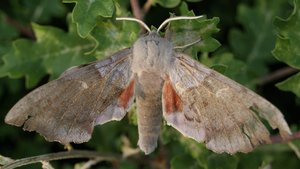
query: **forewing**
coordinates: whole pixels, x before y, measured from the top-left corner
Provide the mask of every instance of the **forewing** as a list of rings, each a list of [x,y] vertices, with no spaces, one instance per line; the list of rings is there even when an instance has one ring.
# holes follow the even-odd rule
[[[119,120],[123,118],[126,113],[126,109],[131,105],[133,98],[133,91],[134,81],[132,80],[131,63],[130,64],[131,49],[125,49],[102,61],[95,62],[90,64],[72,68],[61,75],[61,77],[42,86],[34,90],[23,98],[10,110],[5,119],[6,123],[18,126],[23,126],[23,130],[36,131],[45,137],[48,141],[58,141],[64,144],[71,142],[79,143],[84,142],[89,140],[93,131],[94,125],[101,124],[111,120]]]
[[[176,109],[175,103],[172,109],[168,108],[168,104],[172,100],[167,97],[163,97],[164,111],[164,117],[169,125],[173,126],[183,134],[200,142],[204,141],[209,149],[219,153],[224,152],[230,153],[241,152],[249,152],[257,145],[270,142],[269,132],[260,120],[259,116],[267,120],[273,129],[278,128],[282,137],[287,138],[291,132],[283,116],[279,110],[265,99],[248,89],[211,69],[208,68],[187,56],[183,54],[177,54],[173,68],[169,71],[169,78],[165,81],[164,90],[168,81],[178,96],[178,101],[177,105],[182,105]]]

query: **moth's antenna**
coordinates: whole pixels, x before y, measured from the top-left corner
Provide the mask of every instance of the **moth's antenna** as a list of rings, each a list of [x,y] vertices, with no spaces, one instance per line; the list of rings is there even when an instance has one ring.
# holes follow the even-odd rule
[[[126,17],[117,17],[116,20],[122,20],[133,21],[137,22],[143,26],[149,33],[151,32],[150,28],[142,21],[138,19],[134,18]]]
[[[201,40],[201,38],[197,40],[188,44],[181,46],[175,46],[174,49],[184,49],[188,47],[193,46],[195,44],[199,43]]]
[[[161,24],[157,30],[158,33],[164,26],[167,26],[165,25],[172,21],[177,20],[184,20],[188,19],[186,20],[198,19],[204,16],[202,15],[200,16],[185,16],[173,17],[166,20]]]

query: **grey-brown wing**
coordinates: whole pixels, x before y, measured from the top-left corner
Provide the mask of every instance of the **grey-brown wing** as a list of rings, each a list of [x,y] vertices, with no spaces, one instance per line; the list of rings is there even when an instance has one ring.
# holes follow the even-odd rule
[[[108,121],[121,119],[125,116],[126,111],[133,101],[133,89],[134,83],[132,76],[130,58],[132,54],[131,49],[125,49],[102,61],[98,61],[90,64],[77,67],[71,69],[62,74],[61,77],[42,86],[34,90],[23,98],[10,110],[5,119],[6,123],[18,126],[23,126],[23,130],[36,131],[45,137],[48,141],[58,141],[64,144],[71,142],[80,143],[88,141],[90,138],[95,125],[104,123]]]
[[[209,149],[219,153],[224,152],[230,153],[241,152],[249,152],[257,145],[270,142],[269,132],[260,120],[259,116],[267,120],[270,125],[273,129],[278,128],[282,137],[287,138],[291,133],[289,128],[283,116],[279,110],[265,99],[248,89],[211,69],[208,68],[187,56],[183,54],[177,54],[174,67],[170,70],[167,82],[171,84],[171,89],[173,87],[179,98],[177,100],[172,94],[174,105],[170,107],[172,100],[165,96],[163,102],[170,104],[164,104],[164,117],[169,125],[173,126],[183,134],[200,142],[204,141]]]

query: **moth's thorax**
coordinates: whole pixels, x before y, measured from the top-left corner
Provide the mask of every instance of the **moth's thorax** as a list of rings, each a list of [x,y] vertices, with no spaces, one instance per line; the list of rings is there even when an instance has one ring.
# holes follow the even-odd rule
[[[172,44],[168,40],[161,37],[155,32],[151,32],[149,35],[139,38],[135,43],[133,47],[132,69],[133,72],[138,74],[139,75],[144,71],[158,74],[162,76],[164,76],[168,69],[172,63],[173,59],[173,48]]]

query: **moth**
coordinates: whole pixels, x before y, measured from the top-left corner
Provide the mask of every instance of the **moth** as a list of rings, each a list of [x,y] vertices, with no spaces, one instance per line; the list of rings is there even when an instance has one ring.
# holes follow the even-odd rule
[[[23,98],[10,110],[5,119],[6,123],[17,126],[23,126],[23,130],[34,131],[39,133],[49,141],[57,141],[63,144],[72,142],[77,143],[87,142],[91,137],[94,126],[114,120],[121,120],[135,100],[139,135],[138,145],[145,154],[149,154],[155,150],[160,132],[161,124],[163,119],[185,136],[206,144],[207,148],[217,153],[226,152],[232,154],[238,152],[250,152],[258,145],[271,142],[269,132],[259,118],[264,118],[270,125],[274,129],[278,128],[281,136],[286,139],[292,134],[281,112],[272,104],[252,91],[217,72],[208,68],[185,54],[176,51],[172,43],[158,34],[165,25],[174,20],[187,19],[196,19],[200,17],[175,17],[167,19],[155,32],[151,30],[142,21],[132,18],[117,18],[117,20],[130,20],[138,22],[144,26],[148,33],[137,40],[132,47],[121,50],[106,59],[72,68],[66,71],[56,80],[50,82],[34,90]]]

